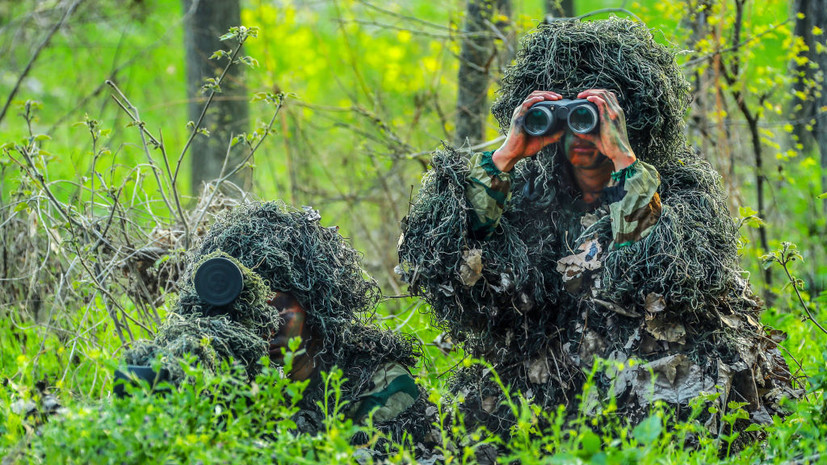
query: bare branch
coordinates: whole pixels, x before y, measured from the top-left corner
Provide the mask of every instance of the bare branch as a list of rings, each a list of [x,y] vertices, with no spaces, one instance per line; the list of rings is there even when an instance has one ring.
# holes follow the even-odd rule
[[[34,63],[56,33],[71,15],[77,7],[83,0],[75,0],[67,9],[61,18],[49,31],[44,39],[35,50],[32,56],[16,82],[0,113],[0,121],[3,120],[12,101],[19,90],[22,82],[31,70]]]

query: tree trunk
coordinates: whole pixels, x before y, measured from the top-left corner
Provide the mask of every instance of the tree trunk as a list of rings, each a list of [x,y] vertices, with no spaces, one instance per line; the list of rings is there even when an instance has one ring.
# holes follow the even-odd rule
[[[513,9],[511,0],[496,0],[496,7],[499,19],[495,21],[494,26],[498,32],[498,36],[502,41],[498,54],[499,70],[500,76],[503,72],[505,67],[509,65],[516,55],[516,33],[515,29],[512,25],[512,19]]]
[[[814,102],[812,98],[804,99],[795,98],[793,102],[792,115],[793,113],[794,127],[793,134],[795,141],[800,142],[804,147],[805,151],[812,149],[814,140],[813,135],[807,128],[814,115]],[[818,0],[793,0],[793,15],[796,19],[794,30],[794,35],[802,38],[808,47],[812,45],[814,38],[811,33],[815,18],[812,12],[812,6]],[[802,92],[807,95],[811,94],[811,89],[807,86],[807,82],[813,82],[815,71],[810,68],[809,63],[801,64],[793,62],[796,79],[793,85],[794,92]],[[808,50],[802,54],[810,60],[812,57]],[[798,17],[799,13],[803,17]]]
[[[813,35],[814,26],[827,31],[827,0],[794,0],[793,13],[796,18],[794,34],[803,38],[808,50],[803,52],[809,61],[816,64],[817,68],[810,67],[810,63],[794,64],[797,78],[793,90],[803,92],[809,97],[805,100],[796,100],[793,107],[794,131],[795,139],[803,145],[805,151],[810,151],[816,146],[820,152],[822,171],[822,188],[827,190],[827,119],[822,109],[827,105],[827,88],[825,88],[825,77],[827,73],[827,54],[818,52],[819,48],[816,44],[825,45],[825,34]],[[827,214],[827,201],[823,208]]]
[[[473,145],[481,142],[484,137],[484,124],[487,113],[487,97],[490,67],[496,53],[490,27],[494,13],[494,5],[492,0],[468,0],[467,5],[464,32],[461,47],[458,81],[459,88],[457,102],[456,131],[454,141],[456,145],[461,145],[468,141]]]
[[[219,178],[225,159],[230,154],[225,171],[229,171],[235,167],[243,156],[241,143],[228,152],[229,142],[233,136],[247,131],[249,114],[246,90],[243,84],[243,66],[235,65],[230,68],[221,84],[222,92],[213,100],[200,126],[210,131],[210,136],[196,135],[190,150],[192,193],[200,192],[202,182]],[[206,100],[201,90],[205,78],[216,78],[226,64],[226,58],[218,61],[209,59],[215,50],[227,50],[234,46],[232,42],[223,42],[218,39],[231,27],[240,25],[240,0],[182,0],[185,14],[189,13],[185,22],[185,37],[187,76],[187,91],[189,102],[189,119],[197,122]],[[229,179],[248,191],[251,186],[251,169],[245,167]]]
[[[545,7],[546,15],[555,18],[575,17],[574,4],[574,0],[545,0]]]

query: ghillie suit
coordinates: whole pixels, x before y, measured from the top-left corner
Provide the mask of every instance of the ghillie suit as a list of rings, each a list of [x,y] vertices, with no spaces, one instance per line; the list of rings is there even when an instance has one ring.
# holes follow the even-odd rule
[[[650,400],[663,400],[685,414],[688,402],[703,392],[718,392],[719,413],[730,400],[748,402],[749,422],[768,422],[774,413],[784,414],[778,403],[782,396],[793,395],[790,372],[776,345],[782,337],[758,323],[760,306],[742,275],[737,256],[737,230],[728,213],[718,174],[687,146],[682,118],[689,101],[688,87],[670,51],[654,42],[651,32],[639,23],[615,19],[589,22],[562,20],[541,25],[524,39],[515,64],[506,71],[493,112],[502,128],[508,128],[513,110],[534,90],[553,90],[568,99],[589,88],[614,90],[626,115],[629,141],[638,159],[653,165],[661,177],[662,214],[649,235],[629,244],[613,244],[610,213],[605,203],[595,209],[583,208],[568,161],[558,144],[518,163],[510,174],[511,198],[490,237],[480,238],[476,232],[481,220],[467,194],[471,179],[468,152],[446,147],[438,152],[404,223],[399,252],[402,273],[413,294],[423,296],[432,305],[433,321],[463,343],[467,354],[490,361],[504,381],[546,410],[565,404],[571,409],[596,356],[621,362],[634,358],[645,362],[618,372],[606,369],[597,379],[607,398],[613,384],[620,414],[635,422],[646,416]],[[462,407],[466,419],[502,433],[515,423],[510,411],[502,405],[502,391],[478,365],[455,373],[451,389],[466,399]],[[714,415],[704,419],[713,431],[719,418]],[[649,368],[657,375],[654,387]]]
[[[359,262],[360,256],[333,227],[321,227],[319,214],[311,209],[292,209],[280,203],[267,202],[241,205],[218,218],[191,255],[185,275],[188,279],[169,319],[161,329],[153,344],[130,350],[126,357],[128,363],[145,363],[159,352],[176,356],[186,352],[194,354],[207,367],[214,367],[217,360],[231,357],[244,364],[250,379],[256,372],[258,359],[268,353],[267,337],[277,331],[280,318],[266,300],[276,292],[289,293],[307,309],[306,323],[314,339],[316,369],[299,405],[301,410],[296,421],[300,430],[312,433],[323,427],[323,415],[315,403],[324,401],[325,389],[319,373],[339,366],[347,379],[341,386],[342,400],[350,402],[355,420],[376,400],[376,376],[384,370],[411,370],[421,352],[413,339],[367,325],[366,320],[380,297],[379,288],[372,279],[366,278]],[[215,256],[228,257],[240,267],[245,279],[241,296],[228,308],[216,308],[206,304],[195,294],[192,278],[199,264]],[[398,441],[406,433],[415,441],[421,441],[430,429],[430,421],[426,420],[427,396],[413,384],[415,403],[394,417],[383,417],[381,408],[375,411],[375,426]]]
[[[179,363],[180,357],[191,353],[208,371],[215,371],[223,360],[231,359],[243,366],[247,381],[253,380],[260,370],[259,360],[267,354],[268,345],[265,336],[278,328],[279,319],[277,311],[267,303],[266,299],[270,292],[261,277],[239,262],[223,252],[216,251],[194,259],[188,267],[187,278],[179,287],[179,295],[173,306],[167,319],[160,327],[152,342],[138,345],[126,351],[124,361],[131,365],[149,365],[160,355],[165,379],[174,384],[183,381],[186,376]],[[205,261],[215,257],[229,258],[242,272],[244,285],[238,298],[228,307],[216,307],[202,301],[196,291],[192,281],[192,270]]]

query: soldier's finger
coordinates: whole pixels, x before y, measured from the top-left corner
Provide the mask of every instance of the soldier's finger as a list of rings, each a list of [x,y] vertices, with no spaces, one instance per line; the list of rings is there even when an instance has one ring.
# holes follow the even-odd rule
[[[592,96],[599,96],[601,90],[599,89],[588,89],[578,93],[577,98],[582,99],[587,99],[587,97]]]
[[[557,100],[562,99],[561,95],[553,91],[541,90],[535,90],[529,95],[530,97],[535,96],[543,96],[547,100]]]
[[[622,108],[619,103],[619,100],[616,93],[613,91],[607,91],[606,95],[606,99],[613,111],[615,113],[619,114],[623,112]]]
[[[590,96],[596,96],[601,98],[607,102],[614,109],[620,108],[619,106],[616,94],[612,91],[604,89],[589,89],[579,93],[577,98],[582,98],[584,99]]]
[[[600,114],[601,120],[608,121],[606,122],[616,119],[617,114],[603,97],[595,95],[590,95],[585,98],[596,105]]]
[[[518,108],[522,110],[521,112],[527,111],[532,105],[541,101],[545,100],[544,96],[540,95],[534,95],[527,98]]]

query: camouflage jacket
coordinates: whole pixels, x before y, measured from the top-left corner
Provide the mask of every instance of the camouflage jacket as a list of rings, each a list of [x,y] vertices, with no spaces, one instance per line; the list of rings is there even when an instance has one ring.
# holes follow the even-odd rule
[[[419,397],[419,389],[409,371],[403,366],[397,363],[388,363],[378,368],[371,379],[372,388],[360,394],[354,402],[348,412],[348,416],[357,422],[362,422],[372,414],[373,421],[380,423],[392,420],[413,405]]]
[[[612,227],[612,235],[615,248],[626,246],[638,241],[649,235],[660,217],[662,208],[657,190],[660,184],[660,180],[657,170],[650,164],[637,160],[631,165],[611,175],[612,180],[603,193],[602,200],[608,203]],[[493,151],[474,154],[470,160],[470,172],[467,178],[466,194],[475,212],[471,219],[471,231],[478,237],[489,237],[496,228],[511,196],[511,174],[502,172],[492,162]]]

